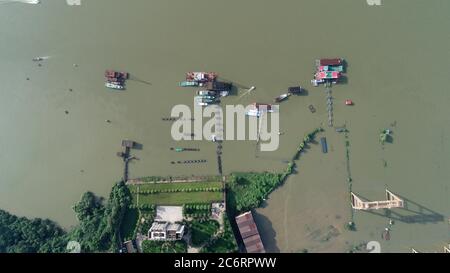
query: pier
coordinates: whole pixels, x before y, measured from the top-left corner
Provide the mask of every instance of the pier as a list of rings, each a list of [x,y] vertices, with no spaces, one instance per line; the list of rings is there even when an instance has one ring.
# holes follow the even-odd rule
[[[327,105],[328,119],[328,123],[329,127],[333,127],[333,100],[331,86],[330,88],[331,83],[327,83],[327,86],[325,91],[327,95],[326,97]]]
[[[212,140],[217,144],[216,152],[218,171],[219,175],[221,176],[223,175],[222,160],[222,142],[224,138],[223,135],[223,125],[222,108],[218,105],[214,105],[215,125],[215,132],[216,134],[214,135]]]
[[[117,156],[121,157],[124,163],[123,177],[123,181],[128,181],[129,177],[129,162],[133,160],[138,160],[138,158],[134,156],[130,156],[130,150],[134,148],[136,144],[134,141],[128,140],[123,140],[122,143],[122,151],[117,153]]]

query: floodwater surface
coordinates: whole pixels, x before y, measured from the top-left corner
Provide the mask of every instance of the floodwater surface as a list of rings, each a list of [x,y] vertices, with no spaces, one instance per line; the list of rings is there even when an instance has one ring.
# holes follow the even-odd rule
[[[69,6],[63,1],[48,0],[37,6],[15,3],[0,6],[0,75],[3,84],[0,90],[0,174],[0,207],[18,215],[50,218],[68,227],[77,223],[71,207],[86,190],[107,196],[113,184],[122,178],[123,162],[116,156],[122,139],[133,139],[143,148],[132,152],[139,158],[130,164],[130,176],[217,174],[215,144],[207,141],[176,143],[170,136],[171,123],[163,120],[175,104],[193,105],[194,89],[177,87],[187,71],[216,71],[224,79],[234,82],[240,95],[252,85],[257,89],[246,97],[233,96],[223,100],[224,104],[270,103],[290,86],[301,85],[309,89],[306,96],[294,96],[280,105],[280,148],[274,152],[255,152],[255,141],[226,141],[223,145],[223,168],[225,173],[236,171],[279,171],[285,167],[303,136],[318,126],[325,127],[329,153],[323,155],[319,145],[313,145],[298,161],[298,173],[290,177],[284,186],[276,190],[256,214],[267,250],[286,252],[317,251],[346,251],[362,242],[380,241],[383,251],[409,252],[411,247],[421,251],[440,251],[449,241],[449,177],[450,97],[446,83],[450,70],[450,36],[447,29],[450,24],[450,2],[442,0],[423,1],[413,0],[382,1],[383,6],[370,6],[363,0],[208,1],[204,0],[176,1],[130,1],[108,0],[82,1],[82,6]],[[311,87],[314,59],[321,57],[344,57],[348,62],[346,82],[332,87],[335,126],[346,125],[349,130],[349,152],[353,191],[368,200],[383,200],[386,188],[403,197],[407,204],[406,209],[395,209],[388,215],[385,211],[369,212],[351,212],[347,176],[345,137],[327,126],[326,95],[323,87]],[[133,75],[124,92],[105,90],[103,74],[107,68],[128,71]],[[379,134],[385,127],[393,130],[393,142],[380,145]],[[207,164],[189,165],[172,165],[170,161],[207,159]],[[200,152],[174,153],[169,147],[201,148]],[[392,219],[391,241],[381,240],[381,234]],[[40,67],[30,60],[37,56],[49,56]],[[345,231],[344,226],[352,218],[358,231]],[[344,105],[345,99],[352,99],[356,105],[349,107]],[[312,114],[307,107],[313,104],[318,111]]]

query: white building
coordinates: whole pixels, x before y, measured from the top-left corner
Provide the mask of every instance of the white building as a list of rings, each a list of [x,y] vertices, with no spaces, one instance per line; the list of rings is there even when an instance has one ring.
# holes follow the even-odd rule
[[[176,224],[165,222],[153,222],[152,226],[148,232],[148,236],[150,240],[181,240],[184,234],[185,227],[184,225]]]

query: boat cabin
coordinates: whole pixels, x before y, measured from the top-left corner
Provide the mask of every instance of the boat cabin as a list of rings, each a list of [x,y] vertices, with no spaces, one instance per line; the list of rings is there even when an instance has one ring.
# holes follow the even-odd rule
[[[288,93],[293,94],[297,94],[295,95],[301,94],[305,91],[304,90],[301,86],[295,86],[293,87],[289,87],[288,89]]]
[[[336,66],[341,65],[343,64],[343,60],[339,58],[334,58],[330,59],[320,59],[319,61],[319,65],[322,66]]]
[[[206,85],[206,89],[212,91],[230,91],[232,87],[232,83],[221,82],[217,81],[211,81],[213,82],[208,82]]]

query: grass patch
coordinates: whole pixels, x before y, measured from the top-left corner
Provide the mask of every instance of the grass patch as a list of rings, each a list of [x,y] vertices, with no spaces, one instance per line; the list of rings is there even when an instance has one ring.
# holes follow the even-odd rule
[[[141,191],[154,190],[158,190],[181,189],[194,189],[198,188],[202,189],[215,188],[222,188],[222,183],[220,182],[191,182],[187,183],[150,183],[139,185],[130,185],[128,186],[131,192],[135,193],[139,187],[140,192]]]
[[[210,203],[220,201],[222,200],[223,196],[222,192],[191,192],[189,193],[184,192],[180,193],[169,193],[143,194],[139,194],[139,205],[147,204],[162,205],[181,205],[193,203]],[[133,204],[137,204],[137,195],[133,193]]]
[[[139,213],[137,209],[128,209],[125,214],[121,224],[120,230],[122,237],[125,240],[129,240],[135,237],[134,236],[134,235],[137,223],[139,217]]]
[[[219,223],[217,221],[211,220],[207,220],[205,221],[193,221],[189,224],[190,232],[191,230],[192,245],[196,247],[200,246],[208,242],[212,236],[216,233],[219,227]]]
[[[143,253],[187,253],[187,246],[186,242],[182,240],[180,241],[155,241],[145,240],[142,244],[142,249]]]
[[[250,210],[259,207],[263,200],[277,187],[282,184],[285,175],[281,174],[271,173],[236,173],[231,176],[228,184],[229,188],[228,197],[228,201],[229,207],[234,208],[239,212]]]
[[[212,241],[207,245],[201,249],[202,254],[203,253],[236,253],[238,250],[237,243],[229,221],[227,216],[225,214],[224,219],[224,232]]]

